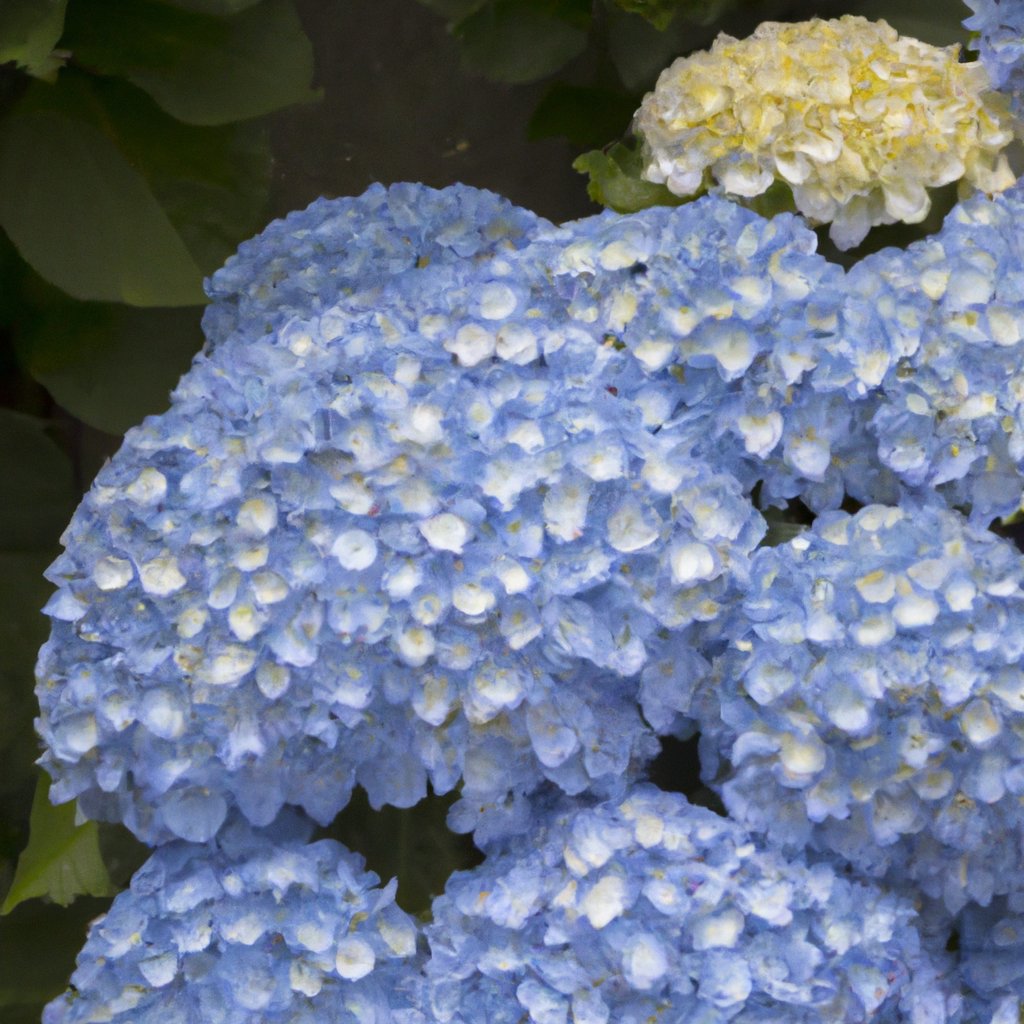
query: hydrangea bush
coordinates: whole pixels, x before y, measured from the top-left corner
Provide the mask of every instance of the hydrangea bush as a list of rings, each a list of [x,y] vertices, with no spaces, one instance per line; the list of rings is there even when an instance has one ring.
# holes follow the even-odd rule
[[[170,410],[131,431],[74,516],[50,575],[52,634],[39,659],[40,731],[55,795],[96,818],[123,822],[157,851],[91,933],[68,995],[50,1005],[45,1024],[115,1021],[575,1022],[1015,1024],[1023,1012],[1024,562],[990,524],[1019,511],[1024,487],[1021,236],[1024,198],[997,155],[1021,43],[1004,4],[975,5],[983,65],[958,65],[855,19],[839,23],[878,81],[903,80],[909,53],[931,69],[921,113],[949,98],[952,121],[992,118],[984,153],[945,129],[917,140],[915,167],[948,142],[969,182],[1003,194],[965,196],[937,235],[842,268],[825,259],[801,216],[764,217],[715,193],[685,205],[554,225],[471,187],[375,186],[357,199],[324,200],[271,226],[210,279],[205,348],[174,392]],[[485,851],[480,867],[455,875],[421,927],[343,846],[309,837],[344,807],[359,784],[374,805],[413,806],[428,790],[458,793],[448,821]],[[727,819],[647,781],[662,740],[700,732],[704,780],[723,796]],[[867,163],[859,199],[940,183]],[[817,108],[783,88],[778,101],[810,119],[862,117],[826,92]],[[800,31],[766,28],[750,46],[817,38],[820,21]],[[768,529],[799,505],[814,523]],[[708,76],[735,44],[725,40],[700,66]]]

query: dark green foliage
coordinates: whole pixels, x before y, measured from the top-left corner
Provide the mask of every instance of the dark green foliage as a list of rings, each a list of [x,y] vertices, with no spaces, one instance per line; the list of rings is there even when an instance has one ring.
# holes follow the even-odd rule
[[[615,0],[616,5],[627,12],[641,16],[659,30],[664,31],[678,14],[692,21],[704,22],[717,16],[730,5],[729,0]]]
[[[7,121],[0,147],[0,222],[25,259],[46,279],[75,297],[141,305],[192,305],[202,301],[201,272],[144,180],[107,137],[86,122],[55,110],[18,112]]]
[[[92,427],[118,436],[149,414],[162,411],[168,404],[168,395],[202,344],[199,307],[141,309],[110,303],[76,303],[56,296],[51,302],[40,306],[37,314],[18,337],[18,353],[26,369],[64,409]]]
[[[31,686],[33,666],[38,648],[46,637],[46,621],[39,611],[53,590],[41,574],[58,552],[56,541],[72,510],[75,498],[71,463],[49,434],[45,420],[0,408],[0,479],[4,480],[4,499],[0,504],[0,648],[0,814],[0,892],[5,893],[13,880],[16,860],[28,837],[28,822],[38,770],[32,764],[38,752],[32,724],[36,708]]]
[[[664,30],[675,17],[679,5],[673,0],[615,0],[616,4],[622,9],[627,12],[640,15],[660,30]]]
[[[496,81],[515,84],[535,81],[555,73],[586,48],[590,4],[579,0],[493,0],[459,21],[453,28],[462,45],[463,61],[468,71],[484,75]]]
[[[77,65],[98,74],[121,77],[148,92],[171,116],[192,124],[217,125],[258,116],[316,97],[309,85],[313,72],[312,52],[290,0],[266,0],[227,18],[198,13],[152,0],[75,0],[69,8],[62,44],[74,54]]]
[[[5,0],[0,6],[0,64],[11,62],[36,77],[53,78],[60,66],[60,60],[51,55],[63,30],[67,0]]]
[[[38,1023],[42,1004],[65,990],[77,955],[83,944],[88,924],[107,909],[110,900],[84,897],[67,909],[35,900],[22,904],[9,915],[0,919],[0,1018],[5,1024]]]

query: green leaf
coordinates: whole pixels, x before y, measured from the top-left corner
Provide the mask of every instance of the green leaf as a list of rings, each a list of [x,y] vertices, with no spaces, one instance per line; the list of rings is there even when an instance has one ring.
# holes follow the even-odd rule
[[[217,270],[239,245],[265,225],[272,162],[267,125],[257,120],[219,126],[193,126],[174,119],[161,109],[144,91],[118,79],[99,79],[69,68],[62,74],[56,88],[42,85],[30,88],[20,103],[20,112],[51,111],[89,123],[107,137],[145,181],[204,274]]]
[[[586,48],[588,20],[577,5],[537,0],[496,0],[458,23],[454,30],[461,42],[464,68],[469,72],[480,74],[492,80],[512,84],[528,83],[552,75]]]
[[[26,369],[65,409],[89,425],[118,436],[150,414],[162,412],[169,406],[169,394],[204,343],[200,327],[202,308],[196,307],[138,309],[119,305],[63,301],[44,305],[38,318],[18,337],[18,355]]]
[[[680,6],[679,0],[614,0],[618,7],[629,13],[638,14],[660,31],[664,31],[674,18]]]
[[[267,125],[256,121],[216,126],[187,125],[169,116],[142,91],[117,80],[93,81],[70,74],[63,76],[63,95],[82,109],[98,128],[102,128],[145,180],[205,275],[220,267],[242,242],[264,227],[272,161]]]
[[[574,86],[559,81],[551,87],[535,110],[527,129],[528,138],[563,137],[578,146],[600,145],[604,140],[621,134],[628,128],[638,104],[635,96],[608,89]]]
[[[0,65],[13,61],[17,66],[25,68],[33,76],[50,80],[56,75],[63,62],[52,54],[63,30],[67,0],[4,0],[0,7]]]
[[[0,910],[0,914],[8,914],[21,903],[33,898],[44,897],[62,906],[67,906],[79,896],[109,896],[115,893],[101,855],[97,822],[88,821],[80,825],[75,824],[75,805],[70,803],[55,807],[49,802],[49,779],[40,776],[31,812],[29,844],[20,856],[15,877]]]
[[[70,8],[62,44],[72,50],[79,65],[103,74],[124,77],[147,92],[173,117],[192,124],[217,125],[264,115],[295,103],[310,101],[318,95],[310,88],[313,72],[313,52],[290,0],[268,0],[228,18],[185,11],[154,0],[77,0]]]
[[[642,160],[638,149],[632,149],[621,143],[616,143],[608,151],[596,150],[583,154],[574,161],[573,168],[580,173],[589,175],[587,190],[591,199],[597,203],[621,213],[633,212],[653,206],[678,206],[697,197],[680,198],[671,193],[665,186],[644,181],[640,176]]]
[[[0,765],[0,821],[12,831],[8,837],[0,836],[0,859],[15,856],[20,847],[9,848],[8,838],[17,834],[27,824],[34,782],[38,772],[34,762],[39,752],[32,721],[39,709],[33,693],[33,668],[38,650],[48,634],[48,622],[40,611],[54,589],[42,575],[58,552],[55,533],[46,546],[30,552],[0,551],[0,646]],[[44,506],[39,506],[45,516],[49,510]]]
[[[0,896],[13,876],[16,860],[27,839],[30,813],[38,770],[34,763],[39,753],[33,722],[39,708],[33,693],[33,667],[38,649],[47,636],[47,621],[40,611],[53,589],[42,574],[57,552],[55,547],[29,553],[0,551],[0,651],[0,763],[4,767],[0,774]]]
[[[610,7],[608,11],[608,51],[623,84],[629,92],[644,93],[652,89],[658,76],[676,57],[709,46],[716,33],[693,25],[686,18],[676,17],[662,32],[643,19],[626,13],[617,7]]]
[[[75,297],[133,304],[174,306],[202,303],[201,272],[141,175],[132,167],[110,139],[88,123],[53,111],[34,110],[13,115],[5,123],[5,132],[0,141],[0,223],[25,259],[45,278]]]
[[[0,1002],[4,1024],[25,1021],[39,1022],[43,1004],[65,991],[78,953],[84,944],[86,930],[91,921],[107,909],[111,901],[84,897],[67,909],[37,901],[31,901],[21,905],[8,916],[0,918]]]

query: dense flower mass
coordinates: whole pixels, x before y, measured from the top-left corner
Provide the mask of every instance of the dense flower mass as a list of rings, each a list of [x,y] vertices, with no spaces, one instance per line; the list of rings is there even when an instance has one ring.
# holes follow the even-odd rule
[[[426,932],[430,943],[425,1004],[433,1021],[456,1024],[576,1021],[580,1024],[635,1024],[654,1019],[694,1022],[785,1022],[945,1021],[944,994],[922,982],[932,976],[921,955],[911,904],[871,886],[848,881],[824,863],[812,866],[765,851],[737,826],[674,795],[644,785],[619,802],[590,808],[556,808],[539,817],[530,843],[491,856],[478,871],[453,876]]]
[[[383,286],[406,274],[423,282],[425,268],[458,264],[482,264],[523,247],[546,221],[489,192],[468,188],[429,189],[408,182],[386,188],[376,183],[360,196],[334,200],[322,199],[269,225],[259,236],[242,244],[236,254],[209,280],[207,288],[211,301],[204,313],[203,327],[209,349],[229,338],[259,337],[283,328],[292,318],[313,318],[340,305],[365,312],[381,308]]]
[[[1015,179],[1001,152],[1014,137],[1005,99],[995,92],[983,65],[958,62],[958,47],[938,48],[899,35],[885,23],[847,15],[837,21],[816,19],[798,24],[764,23],[745,41],[721,35],[709,51],[682,58],[665,70],[637,113],[635,128],[644,140],[647,154],[646,179],[665,184],[677,195],[688,196],[714,184],[725,194],[748,198],[760,196],[777,180],[790,186],[797,209],[815,224],[831,223],[830,236],[841,249],[857,245],[874,224],[921,221],[931,208],[927,189],[961,180],[990,193],[1007,188]]]
[[[857,18],[763,29],[672,66],[640,113],[655,181],[752,197],[781,177],[810,221],[830,221],[838,242],[856,242],[872,223],[923,217],[928,187],[958,178],[1001,195],[965,198],[930,239],[869,255],[847,272],[822,257],[803,217],[765,217],[714,194],[690,204],[553,225],[489,193],[466,187],[374,186],[358,199],[321,200],[249,241],[210,282],[206,347],[174,392],[170,410],[130,432],[75,514],[53,567],[52,633],[38,661],[39,727],[54,794],[161,847],[91,931],[69,994],[49,1006],[43,1024],[313,1024],[647,1024],[659,1020],[704,1024],[1018,1024],[1024,1008],[1024,675],[1024,559],[991,525],[1021,509],[1024,490],[1024,195],[997,154],[1009,137],[1007,110],[981,68]],[[375,808],[457,791],[448,825],[474,835],[485,862],[452,878],[423,934],[344,846],[310,840],[360,785]],[[699,733],[704,781],[723,796],[727,819],[644,782],[662,740]],[[984,60],[1011,52],[1012,11],[975,4]]]
[[[1024,333],[1024,243],[1019,226],[1024,215],[1024,193],[1019,185],[992,200],[976,196],[954,208],[940,232],[901,251],[889,249],[868,256],[851,271],[849,295],[842,312],[845,338],[868,337],[879,379],[869,431],[880,462],[898,478],[906,490],[937,489],[951,506],[966,509],[979,525],[1018,511],[1024,489],[1024,377],[1021,372],[1020,346]]]
[[[965,0],[965,5],[975,13],[964,21],[965,26],[978,34],[977,48],[994,86],[1011,96],[1016,112],[1021,114],[1024,95],[1024,7],[1016,0]]]
[[[941,487],[981,523],[1018,507],[1020,484],[1014,354],[1022,294],[1014,224],[1020,198],[974,199],[952,214],[943,232],[901,255],[880,252],[846,274],[814,253],[814,236],[792,216],[769,220],[716,198],[620,218],[607,214],[558,229],[530,222],[502,201],[472,191],[397,188],[318,207],[293,221],[296,246],[320,240],[292,267],[287,221],[268,230],[266,250],[251,243],[213,284],[212,345],[179,387],[171,411],[131,432],[75,517],[51,575],[61,588],[48,607],[55,631],[40,660],[41,725],[59,796],[79,796],[89,814],[123,820],[146,840],[209,839],[233,805],[262,825],[288,803],[329,821],[360,782],[375,803],[414,804],[430,782],[439,793],[463,784],[453,823],[485,840],[529,821],[524,797],[546,779],[570,793],[627,782],[655,751],[653,731],[683,731],[719,636],[716,623],[745,593],[749,556],[766,528],[750,497],[777,504],[796,497],[819,512],[853,499],[894,503],[923,486]],[[403,252],[387,275],[346,269],[339,301],[329,304],[338,264],[351,269],[359,217],[401,222],[400,233],[372,235]],[[442,234],[414,224],[417,208],[425,224],[460,213],[459,248],[411,258]]]
[[[325,305],[335,263],[351,244],[353,209],[379,216],[379,195],[318,208],[324,257],[299,275],[311,290],[218,287],[223,309],[208,320],[216,342],[180,384],[171,410],[130,433],[122,450],[101,473],[67,533],[67,552],[50,571],[62,589],[48,607],[56,630],[40,660],[41,725],[60,796],[78,796],[89,814],[122,820],[149,841],[209,839],[233,804],[264,825],[288,802],[327,822],[361,782],[374,803],[415,804],[430,781],[439,793],[464,782],[456,824],[471,829],[493,811],[498,833],[523,817],[520,797],[547,778],[571,793],[596,785],[620,785],[656,751],[653,734],[637,713],[638,678],[678,630],[716,618],[765,529],[740,480],[692,452],[694,431],[667,423],[687,397],[668,373],[655,382],[610,330],[629,317],[614,310],[594,319],[548,282],[550,245],[513,246],[504,227],[517,217],[505,203],[499,231],[489,230],[496,209],[472,190],[396,190],[396,203],[408,221],[418,195],[425,224],[465,192],[461,206],[487,215],[469,233],[498,247],[488,258],[418,260],[375,283],[371,300]],[[757,216],[711,199],[675,223],[687,235],[704,224],[727,224],[701,263],[730,246],[744,224],[765,228]],[[766,233],[751,264],[776,260],[785,302],[790,262],[807,259],[811,237],[793,222],[792,232]],[[704,361],[718,380],[742,371],[733,341],[710,333]],[[621,272],[629,247],[600,239],[601,220],[579,225],[579,256],[596,230],[605,269]],[[673,282],[681,306],[699,303],[701,280],[687,274]],[[255,279],[289,252],[275,226]],[[666,230],[666,253],[681,251],[685,239]],[[323,243],[339,223],[340,240]]]
[[[819,848],[838,854],[864,872],[903,886],[907,880],[957,913],[969,899],[987,905],[993,894],[1024,890],[1019,854],[1024,838],[1018,806],[1024,790],[1024,694],[1018,665],[1024,653],[1024,572],[1017,549],[983,529],[967,527],[958,512],[906,502],[902,507],[871,505],[852,516],[843,512],[821,514],[811,529],[785,545],[760,551],[753,561],[750,590],[729,629],[730,648],[717,660],[708,699],[716,708],[704,721],[704,742],[730,764],[722,789],[730,814],[789,849]]]
[[[216,847],[174,843],[155,852],[104,916],[94,922],[72,979],[74,990],[52,1002],[44,1012],[43,1024],[197,1024],[312,1024],[328,1020],[342,1024],[415,1021],[409,985],[417,955],[417,926],[394,902],[395,881],[381,890],[376,876],[363,870],[362,859],[329,840],[303,846],[302,829],[278,827],[260,836],[237,822],[224,830]]]
[[[864,443],[878,382],[894,360],[884,330],[866,331],[860,318],[848,323],[844,313],[853,293],[841,269],[815,253],[816,238],[797,216],[784,215],[768,220],[716,197],[706,197],[681,210],[655,208],[623,217],[608,214],[564,226],[535,245],[548,248],[554,281],[575,321],[592,324],[618,341],[630,359],[612,367],[639,377],[639,392],[655,420],[658,442],[699,462],[729,470],[749,495],[758,484],[763,504],[780,504],[797,494],[813,509],[837,507],[846,493],[868,500],[895,493],[896,479]]]

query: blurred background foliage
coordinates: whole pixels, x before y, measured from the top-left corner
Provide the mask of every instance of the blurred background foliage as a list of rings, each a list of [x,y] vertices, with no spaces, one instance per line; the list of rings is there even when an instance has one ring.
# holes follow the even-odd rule
[[[202,280],[271,219],[320,196],[358,194],[374,181],[418,180],[439,187],[458,181],[494,190],[557,221],[596,211],[574,158],[600,201],[632,208],[669,198],[639,180],[627,135],[633,110],[673,58],[708,46],[719,31],[745,37],[759,22],[856,13],[886,18],[901,31],[940,45],[963,40],[963,8],[955,1],[811,0],[1,0],[0,5],[0,716],[0,1024],[39,1020],[42,1003],[64,989],[87,925],[126,883],[146,852],[119,827],[76,822],[74,806],[51,807],[35,759],[33,664],[48,627],[40,611],[51,590],[41,574],[59,550],[60,533],[89,481],[129,426],[168,407],[168,393],[201,347]],[[422,912],[451,869],[474,861],[472,846],[449,836],[442,824],[447,801],[437,799],[408,816],[392,811],[377,817],[360,799],[326,832],[363,851],[381,875],[400,874],[400,902]]]

